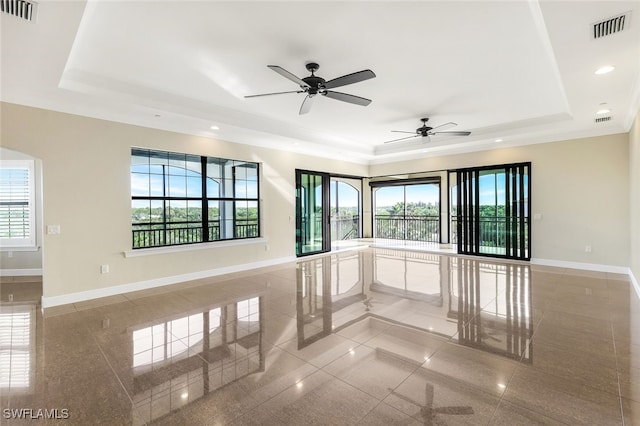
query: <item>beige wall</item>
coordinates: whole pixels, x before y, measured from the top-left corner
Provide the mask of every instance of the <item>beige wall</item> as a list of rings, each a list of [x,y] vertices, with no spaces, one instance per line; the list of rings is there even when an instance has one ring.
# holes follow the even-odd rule
[[[630,202],[630,267],[636,281],[640,283],[640,110],[636,115],[635,121],[630,132],[629,142],[630,194],[629,192]]]
[[[628,134],[608,136],[494,150],[458,155],[433,157],[403,162],[370,166],[370,176],[395,174],[530,161],[532,165],[532,213],[542,213],[542,220],[532,221],[532,257],[536,259],[624,267],[629,265],[629,185]],[[592,245],[592,253],[585,253],[585,245]]]
[[[44,296],[50,298],[86,291],[108,289],[117,286],[212,270],[231,266],[293,257],[295,253],[294,168],[301,168],[343,174],[368,176],[453,169],[461,167],[532,161],[532,212],[543,214],[543,220],[532,222],[533,258],[561,261],[625,267],[630,263],[630,213],[638,212],[638,172],[634,173],[633,187],[629,187],[629,166],[639,169],[637,123],[631,149],[635,153],[630,163],[629,135],[625,134],[451,156],[434,157],[405,162],[370,166],[312,157],[133,126],[3,103],[2,114],[1,143],[3,147],[27,154],[43,161],[43,225],[61,225],[61,235],[43,235]],[[135,146],[261,162],[262,166],[261,188],[263,228],[267,243],[215,248],[149,256],[125,258],[123,253],[131,247],[129,163],[131,146]],[[102,264],[109,264],[111,273],[99,273]],[[630,205],[629,191],[635,191],[635,203]],[[638,241],[636,236],[633,253],[638,257]],[[584,253],[587,243],[593,247],[592,253]],[[631,225],[638,229],[638,220],[634,218]],[[633,267],[638,277],[638,262]],[[365,210],[371,203],[365,198]]]
[[[116,123],[4,103],[2,107],[1,143],[3,147],[27,154],[42,160],[44,201],[43,206],[44,225],[61,225],[61,235],[43,235],[44,297],[52,297],[238,265],[287,258],[295,255],[295,205],[294,201],[295,167],[351,175],[367,175],[367,165],[317,158]],[[130,200],[130,148],[136,146],[259,162],[262,166],[261,196],[264,236],[268,239],[267,243],[215,248],[149,256],[125,258],[123,252],[131,249]],[[110,274],[100,274],[100,268],[104,263],[110,266]]]

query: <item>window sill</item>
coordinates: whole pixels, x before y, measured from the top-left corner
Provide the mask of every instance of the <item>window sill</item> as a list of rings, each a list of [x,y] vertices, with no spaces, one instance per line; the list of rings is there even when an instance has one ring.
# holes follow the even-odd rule
[[[258,244],[262,244],[268,241],[266,237],[258,237],[256,238],[251,238],[221,241],[183,245],[162,247],[158,247],[124,251],[123,253],[125,258],[137,257],[164,254],[195,251],[235,246]]]
[[[4,245],[0,247],[0,252],[36,252],[40,250],[40,246],[10,246]]]

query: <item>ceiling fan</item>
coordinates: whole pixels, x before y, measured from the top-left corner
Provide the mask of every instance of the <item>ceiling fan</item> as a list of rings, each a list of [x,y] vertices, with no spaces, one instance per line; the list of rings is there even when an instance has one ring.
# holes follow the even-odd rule
[[[443,134],[453,136],[467,136],[472,133],[468,131],[442,131],[442,130],[451,128],[457,126],[457,123],[450,122],[434,127],[430,127],[426,124],[429,120],[429,118],[420,118],[421,122],[423,123],[422,127],[418,128],[413,132],[403,131],[391,131],[398,133],[409,133],[413,135],[411,136],[405,137],[384,142],[385,143],[392,143],[414,138],[421,137],[428,137],[434,135]]]
[[[300,78],[281,67],[276,65],[268,65],[268,67],[282,76],[292,81],[300,86],[300,90],[270,93],[252,95],[244,96],[247,98],[293,93],[307,93],[298,114],[304,114],[308,113],[312,105],[314,97],[319,94],[337,100],[358,105],[365,106],[370,104],[372,100],[356,96],[331,90],[335,88],[352,84],[376,77],[372,70],[365,70],[338,77],[328,81],[314,74],[320,68],[317,63],[311,62],[306,64],[306,68],[312,74],[308,77]]]

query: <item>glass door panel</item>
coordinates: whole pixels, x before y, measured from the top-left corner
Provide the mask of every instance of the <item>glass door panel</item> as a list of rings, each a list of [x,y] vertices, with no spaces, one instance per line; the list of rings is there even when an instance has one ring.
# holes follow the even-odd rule
[[[505,193],[505,169],[481,170],[478,178],[479,188],[479,227],[480,231],[479,235],[480,241],[479,248],[479,252],[483,254],[496,255],[506,255],[506,217],[505,208],[506,204]]]
[[[331,198],[331,238],[332,242],[344,240],[360,238],[360,188],[360,181],[355,181],[347,182],[332,178],[330,194]]]
[[[529,260],[531,256],[530,227],[530,185],[531,163],[520,163],[500,166],[474,168],[457,170],[450,188],[452,196],[451,217],[452,241],[456,243],[460,254],[484,255],[502,257],[513,259]]]
[[[329,186],[329,174],[296,170],[296,251],[298,256],[325,252],[330,250],[330,240],[328,224]]]

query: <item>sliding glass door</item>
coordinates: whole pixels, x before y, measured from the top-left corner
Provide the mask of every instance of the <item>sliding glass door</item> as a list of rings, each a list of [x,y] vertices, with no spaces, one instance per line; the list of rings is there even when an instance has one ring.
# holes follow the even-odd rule
[[[452,185],[451,229],[456,231],[451,240],[457,242],[458,252],[462,254],[484,255],[526,260],[530,260],[530,163],[522,163],[499,166],[482,167],[457,170]]]
[[[330,180],[329,175],[325,173],[296,170],[296,252],[298,256],[320,253],[329,251],[331,247],[331,242],[329,228],[329,188]]]

